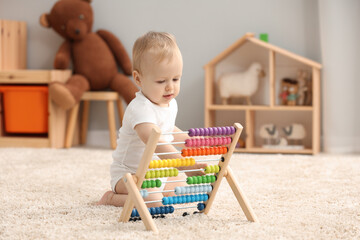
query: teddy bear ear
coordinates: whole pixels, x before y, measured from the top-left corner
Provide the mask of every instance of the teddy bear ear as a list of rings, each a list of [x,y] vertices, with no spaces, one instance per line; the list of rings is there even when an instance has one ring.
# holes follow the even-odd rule
[[[50,22],[49,21],[48,14],[45,13],[41,15],[40,20],[40,24],[44,27],[50,28],[51,26]]]

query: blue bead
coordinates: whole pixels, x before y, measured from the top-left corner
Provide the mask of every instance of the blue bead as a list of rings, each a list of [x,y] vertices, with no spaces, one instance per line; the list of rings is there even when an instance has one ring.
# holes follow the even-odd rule
[[[163,197],[162,202],[163,205],[167,205],[168,203],[168,197]]]
[[[170,197],[171,201],[171,204],[177,204],[177,200],[175,196],[174,197]]]
[[[199,201],[200,200],[200,196],[199,195],[195,195],[195,201]]]
[[[156,211],[154,207],[153,207],[151,208],[150,209],[150,214],[153,215],[157,212]]]
[[[165,214],[168,214],[170,210],[169,211],[169,206],[165,206],[164,208]]]
[[[201,211],[205,208],[205,204],[201,203],[198,203],[197,208],[200,212]]]
[[[177,186],[176,188],[175,186],[175,193],[176,195],[180,195],[181,193],[181,187]]]
[[[182,197],[180,196],[175,197],[177,198],[177,202],[178,204],[182,204]]]
[[[165,207],[160,207],[160,214],[165,214]]]
[[[161,210],[160,207],[156,207],[155,210],[156,208],[156,214],[161,214]]]
[[[196,200],[196,199],[195,195],[191,195],[191,202],[195,202]]]
[[[187,203],[187,199],[185,195],[183,195],[182,198],[182,203]]]
[[[173,197],[168,197],[168,202],[169,206],[171,204],[173,204],[174,200],[173,202]]]
[[[169,206],[170,210],[169,213],[173,213],[175,209],[174,208],[173,206]]]
[[[209,199],[209,195],[208,194],[205,194],[204,198],[205,197],[204,201],[207,201]]]

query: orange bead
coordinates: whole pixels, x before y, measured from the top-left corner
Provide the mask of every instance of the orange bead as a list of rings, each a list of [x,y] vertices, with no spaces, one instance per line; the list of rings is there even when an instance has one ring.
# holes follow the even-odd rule
[[[227,147],[223,147],[224,149],[224,154],[228,152],[228,148]]]
[[[181,155],[184,157],[188,156],[188,152],[187,149],[182,149],[182,151]]]

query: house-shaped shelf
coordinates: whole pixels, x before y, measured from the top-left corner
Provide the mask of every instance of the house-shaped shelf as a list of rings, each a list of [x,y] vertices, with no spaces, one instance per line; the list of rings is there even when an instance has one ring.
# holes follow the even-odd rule
[[[253,33],[247,33],[204,66],[205,72],[205,126],[208,127],[235,122],[245,122],[245,147],[236,149],[239,152],[299,153],[314,154],[320,152],[320,72],[322,65],[316,62],[276,46],[255,38]],[[254,62],[259,62],[262,66],[265,72],[265,77],[259,80],[258,88],[255,94],[251,96],[252,105],[245,104],[239,99],[235,99],[229,104],[223,105],[219,96],[218,81],[223,74],[235,72],[240,72],[245,70]],[[290,124],[296,121],[306,127],[307,136],[303,141],[304,149],[278,148],[270,149],[266,149],[261,146],[261,140],[258,135],[260,125],[266,123],[265,119],[270,119],[275,125],[278,118],[280,125]],[[282,105],[279,96],[281,90],[280,86],[283,78],[296,78],[299,69],[308,73],[311,85],[312,91],[311,95],[312,99],[311,104],[299,106],[292,106]]]

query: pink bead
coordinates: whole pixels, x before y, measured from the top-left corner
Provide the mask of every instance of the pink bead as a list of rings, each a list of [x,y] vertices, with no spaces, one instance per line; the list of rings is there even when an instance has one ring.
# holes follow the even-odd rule
[[[220,137],[218,139],[218,145],[222,145],[223,143],[223,139],[224,138]]]
[[[214,138],[210,138],[210,140],[209,138],[210,142],[209,146],[213,146],[214,144]]]
[[[187,147],[191,147],[192,145],[192,139],[186,139],[185,142],[185,146]]]
[[[218,145],[218,138],[214,138],[214,145]]]
[[[195,142],[196,142],[195,145],[197,147],[201,146],[201,139],[199,138],[197,138]]]
[[[227,137],[227,144],[230,144],[231,142],[231,137]]]
[[[204,146],[209,146],[210,143],[209,138],[205,138],[205,139],[204,143],[205,142]]]

